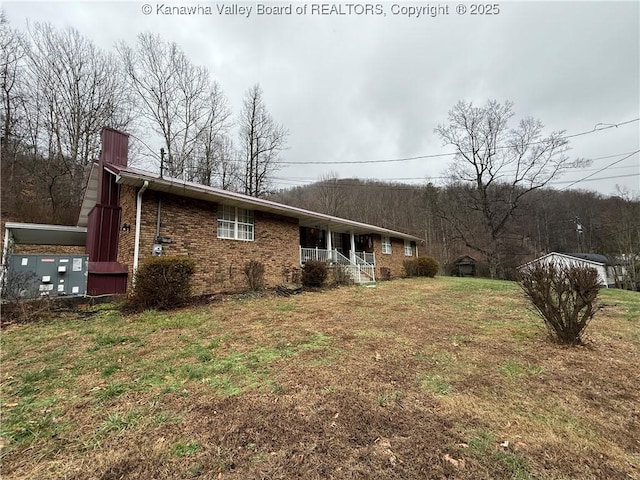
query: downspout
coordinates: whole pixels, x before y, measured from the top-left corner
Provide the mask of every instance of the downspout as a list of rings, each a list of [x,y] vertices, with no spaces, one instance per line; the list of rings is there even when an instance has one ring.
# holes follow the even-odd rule
[[[158,194],[158,204],[157,211],[156,232],[156,238],[155,242],[157,243],[161,243],[160,240],[160,234],[161,218],[161,214],[162,198],[161,194]]]
[[[139,257],[140,229],[141,231],[141,218],[142,196],[149,184],[149,180],[145,180],[143,185],[139,191],[137,195],[136,210],[136,226],[135,231],[134,250],[133,269],[133,273],[132,286],[136,287],[135,286],[135,275],[138,269]]]
[[[3,247],[2,260],[2,264],[0,267],[0,286],[4,288],[5,276],[8,270],[8,265],[7,265],[9,250],[10,246],[9,245],[10,240],[9,229],[5,227],[5,234]]]

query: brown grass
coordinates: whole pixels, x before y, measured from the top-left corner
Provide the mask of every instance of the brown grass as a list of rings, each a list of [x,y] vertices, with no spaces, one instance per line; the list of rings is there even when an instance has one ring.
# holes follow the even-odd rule
[[[595,318],[586,335],[586,346],[570,348],[553,344],[514,283],[468,279],[440,278],[388,281],[373,288],[351,287],[284,298],[226,299],[213,305],[165,313],[148,312],[123,318],[115,311],[103,310],[90,319],[53,321],[9,327],[2,335],[2,478],[104,479],[155,478],[245,479],[488,478],[640,478],[640,398],[638,368],[640,364],[640,294],[629,292],[602,292],[606,306]]]

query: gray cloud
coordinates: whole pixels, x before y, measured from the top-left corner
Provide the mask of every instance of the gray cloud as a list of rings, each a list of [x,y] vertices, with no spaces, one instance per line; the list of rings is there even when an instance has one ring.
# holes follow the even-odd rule
[[[154,14],[143,16],[139,2],[3,2],[11,24],[22,27],[26,19],[51,22],[57,26],[72,25],[105,49],[111,49],[117,40],[131,41],[139,31],[155,31],[180,44],[195,63],[206,65],[223,89],[237,113],[245,90],[258,81],[264,89],[266,104],[276,119],[288,127],[291,133],[285,161],[357,161],[424,155],[447,152],[433,132],[438,123],[446,122],[447,111],[460,99],[483,103],[488,98],[514,101],[517,117],[532,116],[541,119],[550,130],[565,130],[570,134],[591,130],[599,123],[616,123],[640,117],[640,4],[636,2],[501,2],[499,16],[459,16],[454,12],[455,3],[432,4],[450,7],[450,15],[412,19],[394,16],[390,14],[391,2],[383,3],[387,17],[340,16],[300,16],[235,18],[218,16],[168,17]],[[277,177],[292,179],[280,184],[301,183],[333,170],[343,177],[390,178],[438,176],[446,169],[446,158],[387,164],[309,166],[283,166]],[[572,156],[591,158],[632,151],[640,148],[639,122],[572,139]],[[614,169],[603,171],[598,177],[626,175],[630,177],[583,183],[574,186],[611,194],[617,183],[639,191],[640,165],[637,154]],[[182,1],[166,5],[210,5],[214,3]],[[590,172],[573,172],[562,179],[576,180]],[[595,161],[592,168],[600,168],[617,159]]]

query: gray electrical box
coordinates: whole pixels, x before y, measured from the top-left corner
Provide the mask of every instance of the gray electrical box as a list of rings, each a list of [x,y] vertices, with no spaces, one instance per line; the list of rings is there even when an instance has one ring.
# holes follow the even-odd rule
[[[54,255],[12,254],[9,258],[9,267],[5,278],[7,295],[26,298],[36,298],[42,296],[86,296],[87,287],[88,255]]]

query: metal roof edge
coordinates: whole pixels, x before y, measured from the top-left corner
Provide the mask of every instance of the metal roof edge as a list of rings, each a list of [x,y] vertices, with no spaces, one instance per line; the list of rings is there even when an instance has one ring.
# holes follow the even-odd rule
[[[5,222],[5,229],[16,229],[20,228],[23,229],[40,230],[59,231],[64,232],[83,233],[87,233],[87,228],[79,226],[56,225],[50,224],[36,224],[32,223],[12,222]]]
[[[517,267],[515,267],[519,269],[541,260],[552,255],[557,255],[569,259],[573,260],[577,260],[601,266],[606,266],[606,263],[598,262],[569,255],[564,253],[556,252],[550,252],[548,253],[528,262]]]
[[[149,181],[149,189],[154,190],[154,183],[158,186],[173,187],[177,189],[187,190],[224,199],[233,200],[251,206],[256,209],[264,208],[276,211],[286,216],[297,218],[312,217],[316,220],[339,224],[344,226],[370,230],[377,233],[396,238],[418,241],[423,241],[420,237],[378,226],[350,220],[279,203],[217,188],[180,180],[170,177],[162,177],[156,176],[151,172],[109,164],[109,171],[116,176],[118,183],[123,183],[128,179],[139,180],[140,186],[145,180]]]

